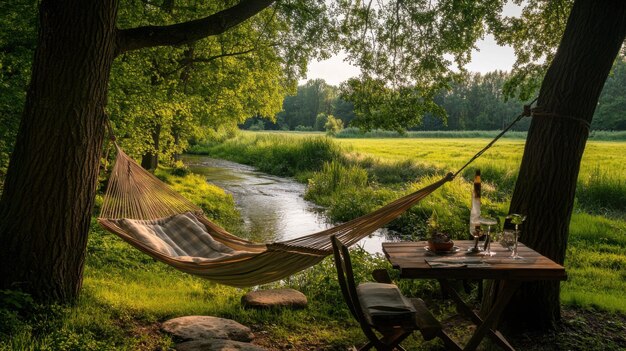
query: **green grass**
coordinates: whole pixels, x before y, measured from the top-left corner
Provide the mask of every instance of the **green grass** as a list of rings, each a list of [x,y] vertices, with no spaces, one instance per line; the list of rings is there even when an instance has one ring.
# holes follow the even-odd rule
[[[196,145],[189,149],[189,153],[196,154],[205,154],[210,153],[213,157],[226,158],[241,163],[255,165],[259,170],[276,175],[291,176],[297,173],[319,170],[324,163],[340,157],[339,150],[330,138],[306,135],[290,134],[290,138],[276,133],[261,133],[257,134],[247,133],[241,133],[238,137],[227,140],[223,142],[200,145]]]
[[[438,168],[442,171],[456,171],[491,140],[478,138],[460,138],[448,139],[432,138],[430,139],[336,139],[337,143],[346,150],[348,157],[354,159],[372,159],[379,163],[395,162],[399,163],[411,161]],[[577,200],[581,208],[593,213],[620,215],[626,212],[626,142],[589,141],[586,147],[580,169],[577,193]],[[468,181],[473,175],[473,170],[480,167],[484,181],[493,185],[502,195],[512,193],[524,148],[524,140],[500,140],[462,173]]]
[[[170,318],[185,315],[210,315],[229,318],[249,326],[279,345],[291,345],[293,349],[345,350],[347,346],[364,342],[365,338],[342,301],[331,258],[282,282],[271,284],[264,287],[288,286],[302,291],[309,298],[309,308],[300,311],[280,310],[255,311],[241,309],[240,298],[247,290],[222,286],[179,272],[144,255],[115,236],[99,228],[94,221],[89,238],[82,295],[74,306],[46,306],[37,304],[16,292],[0,291],[0,350],[143,350],[166,349],[172,346],[172,339],[158,331],[158,323]],[[393,199],[431,183],[463,162],[485,143],[487,139],[330,139],[312,134],[243,133],[234,138],[218,143],[196,147],[196,151],[264,167],[267,171],[294,176],[303,181],[311,180],[308,197],[326,205],[332,218],[343,220],[365,213]],[[576,210],[572,217],[566,262],[569,279],[562,284],[561,300],[564,304],[626,314],[626,225],[623,204],[626,152],[626,142],[589,142],[583,161]],[[464,235],[469,211],[470,182],[458,177],[428,197],[391,224],[411,238],[423,237],[426,219],[436,211],[443,229],[457,235]],[[505,214],[523,147],[523,141],[510,139],[499,143],[479,161],[484,180],[483,208],[497,215]],[[217,222],[233,232],[240,230],[241,222],[231,197],[218,188],[208,185],[201,176],[189,175],[178,177],[171,174],[186,174],[184,170],[158,170],[157,176],[199,205]],[[393,274],[397,274],[382,257],[370,255],[357,248],[352,251],[357,280],[369,280],[369,272],[375,268],[386,268]],[[438,299],[439,289],[436,283],[428,280],[412,281],[400,280],[399,285],[406,294],[434,301]],[[431,350],[437,343],[423,341],[418,337],[411,337],[405,344],[410,350]],[[442,304],[435,310],[442,316],[454,311],[450,305]]]
[[[610,219],[601,216],[582,213],[573,214],[570,226],[570,236],[566,261],[569,279],[562,284],[561,300],[565,303],[587,307],[592,306],[605,310],[626,313],[626,222],[622,220]]]

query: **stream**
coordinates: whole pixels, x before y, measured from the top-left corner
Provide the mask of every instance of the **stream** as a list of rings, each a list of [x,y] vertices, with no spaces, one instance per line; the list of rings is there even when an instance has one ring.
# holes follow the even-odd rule
[[[303,199],[306,186],[292,179],[274,176],[258,171],[253,167],[229,161],[194,155],[184,155],[183,162],[195,173],[204,176],[208,182],[220,187],[232,195],[243,220],[248,239],[258,242],[270,242],[281,241],[299,237],[329,228],[332,224],[328,222],[321,207]],[[370,253],[381,253],[381,242],[393,240],[387,237],[385,229],[380,229],[357,243]]]

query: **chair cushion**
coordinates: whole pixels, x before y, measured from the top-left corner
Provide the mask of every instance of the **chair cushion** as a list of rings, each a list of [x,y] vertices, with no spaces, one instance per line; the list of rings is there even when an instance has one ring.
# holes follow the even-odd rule
[[[357,288],[357,294],[365,316],[370,324],[377,328],[388,328],[400,326],[406,329],[416,329],[416,309],[408,298],[403,296],[396,285],[390,284],[368,282],[360,284]]]

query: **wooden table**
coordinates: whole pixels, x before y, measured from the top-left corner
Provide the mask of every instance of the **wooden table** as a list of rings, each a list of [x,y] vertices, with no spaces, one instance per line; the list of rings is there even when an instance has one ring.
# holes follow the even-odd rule
[[[447,292],[456,303],[460,312],[468,316],[478,327],[463,350],[475,350],[486,335],[506,350],[515,350],[497,329],[499,318],[502,312],[513,295],[523,281],[550,280],[566,280],[567,276],[564,267],[520,243],[518,247],[519,255],[525,259],[517,260],[509,258],[510,252],[498,243],[492,243],[491,250],[497,254],[490,257],[474,255],[466,255],[466,249],[474,245],[472,241],[455,241],[455,245],[461,250],[453,254],[441,255],[434,255],[426,249],[428,242],[398,242],[382,244],[383,252],[394,268],[400,270],[400,278],[415,279],[437,279],[440,283],[443,291]],[[490,279],[498,281],[499,289],[496,299],[484,319],[477,315],[463,300],[449,282],[455,279]],[[427,261],[442,259],[459,260],[460,265],[465,261],[475,260],[479,257],[488,264],[477,265],[471,264],[460,267],[432,267]]]

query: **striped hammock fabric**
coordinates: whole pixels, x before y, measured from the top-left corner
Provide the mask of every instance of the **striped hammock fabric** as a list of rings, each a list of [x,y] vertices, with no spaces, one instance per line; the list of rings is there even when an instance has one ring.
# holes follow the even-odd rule
[[[256,243],[234,236],[205,217],[200,208],[186,199],[139,165],[116,145],[117,156],[108,185],[99,219],[100,225],[150,256],[175,268],[223,284],[238,287],[248,287],[282,279],[318,263],[326,256],[332,254],[330,236],[334,235],[347,246],[352,245],[399,216],[415,204],[454,177],[451,173],[434,183],[390,203],[368,214],[331,228],[295,239],[268,244]]]

